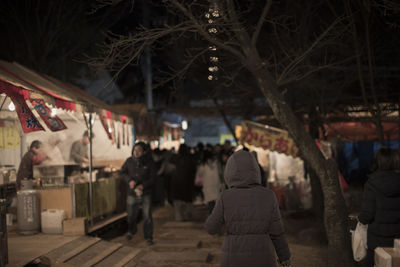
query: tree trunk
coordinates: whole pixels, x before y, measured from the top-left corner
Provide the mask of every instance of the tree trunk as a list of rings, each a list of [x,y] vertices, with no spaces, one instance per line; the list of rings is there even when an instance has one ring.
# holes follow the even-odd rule
[[[354,266],[351,253],[350,238],[347,222],[347,210],[343,196],[340,189],[337,166],[333,160],[325,160],[322,154],[311,137],[305,130],[301,122],[297,119],[292,110],[284,100],[279,92],[275,81],[267,69],[262,66],[260,58],[254,48],[247,55],[245,64],[256,80],[260,89],[271,107],[277,120],[286,128],[300,150],[305,159],[309,163],[320,179],[324,197],[324,221],[328,239],[328,266],[342,266]]]
[[[236,136],[235,131],[225,113],[223,109],[220,107],[216,98],[213,98],[214,103],[216,107],[224,121],[225,124],[233,136],[237,145],[239,145],[239,142]]]
[[[322,188],[321,183],[318,176],[312,168],[310,168],[310,163],[306,162],[304,164],[306,165],[310,176],[310,182],[312,193],[312,201],[314,214],[319,222],[322,224],[322,230],[325,231],[324,224],[324,202]],[[319,129],[318,114],[316,114],[316,110],[311,107],[308,113],[309,120],[308,127],[311,138],[315,140],[319,138]]]
[[[318,176],[315,172],[314,170],[309,168],[310,179],[310,183],[312,192],[312,197],[313,211],[315,216],[317,220],[323,223],[324,219],[324,195],[323,195],[321,183]],[[323,232],[326,229],[322,226]],[[304,163],[308,165],[309,167],[309,163]]]

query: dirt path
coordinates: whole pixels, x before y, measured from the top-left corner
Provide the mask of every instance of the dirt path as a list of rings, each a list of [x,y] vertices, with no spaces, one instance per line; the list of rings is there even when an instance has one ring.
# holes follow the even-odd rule
[[[139,224],[139,232],[129,241],[125,239],[125,236],[120,236],[112,240],[124,245],[141,248],[141,251],[130,266],[137,266],[146,267],[155,266],[176,267],[186,266],[190,267],[211,266],[219,266],[220,262],[220,253],[224,236],[212,236],[207,234],[203,228],[203,224],[207,215],[207,208],[204,206],[194,206],[193,221],[187,222],[175,222],[173,219],[173,210],[171,206],[165,206],[155,209],[153,214],[154,224],[154,240],[155,244],[152,246],[147,246],[143,239],[143,233],[142,224]],[[288,241],[292,255],[292,266],[297,267],[317,267],[326,266],[326,260],[327,248],[326,244],[316,241],[310,240],[310,236],[303,242],[301,242],[302,236],[297,234],[292,233],[293,229],[292,225],[297,223],[297,225],[308,226],[303,217],[300,224],[298,219],[289,219],[285,221],[285,225],[289,223]],[[304,235],[308,235],[306,230]]]

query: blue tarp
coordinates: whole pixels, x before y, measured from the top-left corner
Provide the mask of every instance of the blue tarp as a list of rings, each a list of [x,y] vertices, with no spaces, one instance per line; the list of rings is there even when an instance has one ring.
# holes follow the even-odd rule
[[[379,142],[362,141],[358,142],[345,142],[343,150],[338,156],[337,161],[341,172],[348,183],[360,182],[364,183],[367,179],[367,176],[370,172],[370,166],[374,156],[381,146]],[[389,147],[393,149],[398,149],[398,141],[385,141],[385,146]]]

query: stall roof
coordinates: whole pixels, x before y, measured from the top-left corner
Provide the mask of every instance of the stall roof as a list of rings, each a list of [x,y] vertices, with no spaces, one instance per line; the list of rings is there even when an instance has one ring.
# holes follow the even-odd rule
[[[20,87],[29,91],[31,99],[38,95],[51,105],[60,108],[73,111],[93,111],[111,118],[118,120],[130,120],[123,115],[127,115],[131,118],[135,116],[135,114],[129,113],[124,113],[123,110],[114,107],[86,93],[78,87],[34,71],[17,63],[12,63],[0,60],[0,81]],[[141,115],[146,112],[143,111],[143,107],[140,107]]]

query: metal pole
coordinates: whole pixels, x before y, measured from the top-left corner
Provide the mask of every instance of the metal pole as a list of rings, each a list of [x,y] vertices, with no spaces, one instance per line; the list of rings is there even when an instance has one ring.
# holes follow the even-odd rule
[[[152,81],[152,57],[151,53],[150,48],[149,46],[146,46],[144,50],[144,55],[142,63],[142,71],[144,75],[145,79],[146,96],[146,100],[147,108],[149,111],[153,110],[153,106]],[[148,29],[150,28],[150,8],[147,0],[143,0],[142,2],[143,18],[143,26]]]
[[[89,211],[90,225],[93,226],[93,196],[92,177],[92,114],[90,111],[89,116],[89,123],[88,121],[89,127]]]

